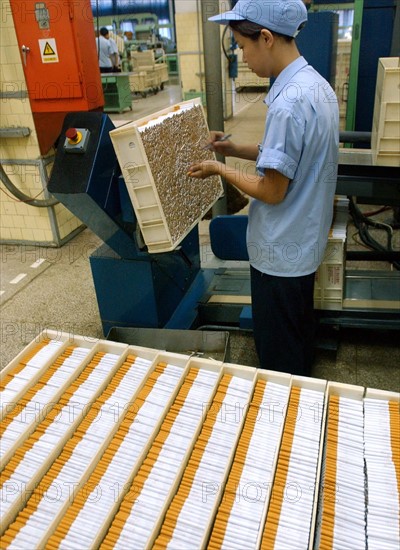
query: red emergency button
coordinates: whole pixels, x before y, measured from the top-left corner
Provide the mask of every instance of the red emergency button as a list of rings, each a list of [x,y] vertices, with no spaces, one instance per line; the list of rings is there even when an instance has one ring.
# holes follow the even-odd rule
[[[78,136],[78,132],[77,132],[76,128],[69,128],[66,132],[66,136],[67,138],[72,140],[76,140]]]
[[[82,138],[82,134],[75,128],[69,128],[66,132],[66,136],[70,144],[76,144],[80,142]]]

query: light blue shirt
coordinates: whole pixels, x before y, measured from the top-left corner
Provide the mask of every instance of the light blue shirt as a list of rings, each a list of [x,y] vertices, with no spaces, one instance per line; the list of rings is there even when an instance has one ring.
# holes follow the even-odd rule
[[[273,206],[254,199],[250,203],[247,242],[250,264],[258,270],[271,275],[293,277],[307,275],[315,272],[322,261],[332,220],[338,161],[339,119],[337,99],[329,83],[300,56],[282,71],[268,93],[265,102],[268,107],[265,132],[256,165],[259,175],[264,175],[265,169],[274,169],[291,179],[284,201]]]
[[[113,65],[110,56],[113,53],[112,46],[109,40],[104,37],[105,36],[100,35],[96,40],[96,44],[98,52],[99,58],[99,68],[112,68]]]

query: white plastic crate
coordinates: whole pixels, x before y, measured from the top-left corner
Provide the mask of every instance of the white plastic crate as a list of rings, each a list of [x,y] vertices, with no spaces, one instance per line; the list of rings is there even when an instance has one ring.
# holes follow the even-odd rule
[[[131,52],[131,59],[134,66],[134,70],[142,69],[144,67],[149,68],[153,68],[155,63],[155,56],[153,50],[149,50],[142,52]]]
[[[345,243],[343,241],[335,243],[335,250],[337,246],[340,248],[342,256],[342,261],[337,263],[325,261],[321,264],[316,274],[314,289],[314,307],[317,309],[342,310],[344,282],[344,247]]]
[[[398,102],[385,102],[375,108],[372,133],[371,138],[371,144],[374,164],[394,166],[400,166],[400,101]]]
[[[384,58],[379,58],[377,74],[376,95],[383,102],[399,102],[399,90],[400,68],[400,57],[386,57]]]
[[[317,271],[315,280],[314,291],[314,305],[316,309],[342,310],[344,283],[344,273],[346,238],[346,233],[348,214],[348,199],[337,197],[335,207],[335,215],[323,261]]]
[[[156,63],[154,67],[155,72],[157,76],[158,85],[160,86],[169,80],[168,69],[168,67],[166,63]]]
[[[92,339],[87,339],[60,331],[48,330],[44,330],[9,363],[0,373],[0,420],[6,414],[11,411],[17,402],[23,397],[48,369],[53,362],[63,353],[68,346],[78,346],[82,348],[92,349],[96,345],[96,341]],[[39,360],[35,359],[36,369],[28,369],[29,377],[21,376],[21,371],[25,365],[29,367],[29,361],[27,364],[27,357],[33,356],[39,353],[40,347],[46,343],[51,344],[55,344],[46,356]],[[18,379],[18,388],[11,392],[8,389],[15,386],[14,377]],[[10,402],[10,395],[12,398]]]
[[[147,92],[149,88],[148,87],[146,81],[146,72],[144,71],[139,71],[141,72],[137,72],[129,73],[129,81],[130,89],[132,93],[142,93]]]
[[[340,130],[344,130],[346,122],[346,114],[348,98],[349,70],[350,66],[351,40],[339,39],[337,43],[337,58],[336,65],[335,90],[339,104],[340,124]]]
[[[253,72],[249,69],[246,63],[239,61],[238,66],[238,74],[235,80],[235,88],[237,89],[249,87],[256,87],[267,88],[270,82],[269,78],[265,78],[259,77]],[[241,56],[241,53],[238,54]]]
[[[208,140],[208,129],[200,99],[196,98],[168,108],[142,119],[129,123],[110,132],[114,147],[145,243],[150,253],[160,253],[174,250],[220,197],[224,193],[220,176],[212,176],[204,180],[197,180],[188,176],[188,168],[192,162],[216,159],[213,152],[203,149]]]
[[[294,508],[301,509],[306,495],[312,493],[312,505],[309,509],[309,522],[303,526],[309,532],[307,549],[311,550],[322,504],[318,494],[323,490],[323,460],[326,442],[325,433],[328,397],[335,395],[361,401],[365,388],[321,380],[220,362],[107,341],[95,341],[90,349],[91,339],[80,336],[58,335],[47,331],[32,343],[6,367],[7,372],[45,337],[57,337],[65,345],[73,344],[90,348],[86,364],[99,352],[116,354],[117,362],[109,371],[91,399],[74,421],[68,424],[62,441],[52,448],[27,485],[21,485],[21,498],[5,516],[2,524],[4,545],[8,547],[19,534],[26,535],[31,547],[44,547],[56,532],[62,540],[66,533],[63,523],[68,523],[68,531],[76,520],[75,512],[90,504],[105,519],[100,524],[92,514],[84,535],[93,539],[92,548],[102,545],[109,528],[127,521],[122,505],[126,496],[130,514],[136,500],[144,499],[143,520],[150,533],[145,547],[151,547],[159,534],[169,508],[180,488],[185,469],[191,465],[192,452],[203,448],[211,439],[203,429],[209,411],[226,434],[230,424],[234,435],[214,459],[224,461],[218,483],[210,468],[210,475],[199,479],[200,483],[205,480],[194,506],[200,523],[206,511],[208,519],[202,527],[204,536],[199,547],[205,547],[223,496],[222,491],[235,464],[242,461],[242,455],[235,456],[241,434],[248,435],[243,429],[257,381],[262,380],[284,386],[316,391],[324,395],[322,400],[311,395],[300,404],[296,420],[291,427],[287,419],[286,401],[263,398],[255,422],[272,422],[275,415],[281,415],[289,428],[303,427],[300,422],[319,425],[318,458],[312,458],[316,481],[305,485],[300,484],[302,464],[293,470],[283,493]],[[264,502],[259,525],[244,514],[235,528],[240,535],[252,522],[260,543],[269,506],[273,501],[273,484],[280,481],[274,476],[281,456],[285,459],[282,438],[285,427],[282,423],[277,434],[277,446],[272,458],[271,485],[268,478],[239,486],[239,495],[242,500],[248,497],[252,507],[259,502],[261,489],[269,491]],[[174,383],[163,387],[165,398],[155,419],[150,415],[154,403],[144,389],[152,389],[147,383],[152,375],[154,381],[162,379],[153,375],[158,367],[165,368],[175,368]],[[118,376],[125,360],[133,356],[149,363],[134,386],[114,404],[113,400],[117,386],[127,387]],[[193,380],[193,369],[203,376],[207,372],[211,375],[206,396],[196,402],[197,412],[193,418],[195,403],[185,391],[184,384]],[[246,381],[245,395],[239,398],[236,389],[226,401],[214,399],[224,374]],[[176,444],[172,452],[165,452],[163,461],[158,461],[168,437],[186,399],[191,411],[182,434],[175,429]],[[129,470],[121,468],[123,453],[119,453],[118,461],[113,463],[120,445],[127,435],[136,454],[134,461],[129,453]],[[365,398],[399,402],[399,393],[367,389]],[[83,455],[76,452],[80,441],[94,428],[105,436],[89,442],[89,452]],[[142,421],[146,418],[152,423],[142,438],[133,437],[132,424],[140,413],[141,401],[150,407],[138,422],[136,434],[148,424]],[[166,481],[167,475],[169,484],[157,511],[149,519],[149,500],[160,501],[160,488]],[[72,475],[66,466],[71,466],[74,454],[79,460],[79,466],[64,487],[58,474]],[[99,480],[110,464],[114,464],[114,483],[109,485]],[[356,494],[353,505],[365,506],[365,494],[361,491]],[[183,536],[191,540],[191,523],[184,527]],[[295,526],[288,540],[289,546],[297,541]],[[18,453],[27,452],[20,438],[17,442]],[[68,401],[74,389],[73,384],[63,394]],[[383,432],[380,425],[374,432],[379,440]],[[295,499],[290,489],[297,488],[302,490]],[[141,493],[145,482],[148,489],[146,500]],[[112,403],[112,419],[107,415],[108,403]],[[205,464],[214,465],[211,452]],[[51,513],[40,515],[39,511],[51,508]],[[127,371],[132,372],[136,369],[134,360]],[[28,504],[20,516],[19,511],[27,499]],[[292,446],[293,450],[301,450],[303,455],[303,446]],[[344,473],[353,469],[344,463]],[[70,498],[70,487],[74,487],[74,498]],[[208,498],[213,499],[209,508],[205,507]],[[82,534],[78,531],[78,541],[82,545]],[[59,424],[59,418],[54,418],[51,425]],[[16,486],[12,484],[10,493],[15,492]],[[222,439],[214,437],[219,446]],[[41,541],[33,545],[32,538]],[[309,441],[317,441],[315,434]],[[199,386],[205,383],[202,377]],[[125,484],[120,483],[125,475]]]
[[[320,479],[324,440],[324,430],[326,411],[327,381],[309,377],[297,376],[292,376],[291,383],[291,390],[295,388],[320,392],[323,397],[320,403],[315,398],[309,397],[299,408],[295,421],[289,420],[286,410],[284,430],[290,427],[292,432],[296,431],[298,423],[301,432],[302,423],[306,421],[307,416],[312,410],[313,418],[313,424],[320,425],[320,433],[318,439],[318,456],[315,466],[315,482],[307,484],[298,481],[302,474],[293,468],[290,479],[289,476],[285,482],[276,480],[277,472],[281,455],[284,456],[283,461],[288,464],[290,460],[288,452],[292,455],[296,447],[291,450],[282,446],[284,442],[284,434],[282,434],[279,454],[275,457],[274,474],[274,484],[285,483],[278,493],[274,494],[274,486],[271,487],[271,493],[267,501],[256,548],[269,548],[271,540],[263,541],[265,522],[268,518],[268,514],[275,498],[279,499],[283,488],[283,498],[280,513],[282,513],[284,502],[290,503],[293,515],[297,517],[301,514],[306,495],[312,493],[312,508],[308,510],[310,514],[308,526],[308,544],[302,544],[301,548],[312,550],[318,508],[318,498],[320,487]],[[298,495],[293,498],[290,494],[290,488],[296,489]],[[274,548],[280,548],[275,539]]]
[[[333,412],[329,413],[329,402],[332,397],[355,401],[353,402],[362,408],[362,402],[365,391],[365,387],[335,382],[328,382],[326,392],[326,403],[323,414],[324,413],[322,433],[323,444],[321,446],[323,452],[318,475],[319,489],[318,502],[316,506],[317,511],[317,515],[314,527],[315,535],[313,548],[319,548],[321,545],[321,532],[324,509],[326,505],[330,508],[327,515],[328,519],[324,526],[325,536],[329,528],[329,518],[335,521],[336,513],[340,523],[340,511],[337,506],[342,501],[346,507],[346,500],[344,500],[341,492],[342,488],[340,484],[346,466],[343,467],[343,461],[339,462],[342,472],[342,477],[338,479],[338,468],[337,455],[332,455],[332,446],[331,444],[329,457],[327,454],[327,450],[329,443],[329,426],[330,422],[338,422],[338,418]],[[347,510],[356,502],[359,507],[358,514],[358,519],[364,515],[363,512],[364,503],[353,496],[353,499],[347,503]],[[360,459],[363,451],[362,444],[357,451],[357,455],[356,466],[358,466],[358,475],[363,465],[362,458]],[[358,490],[357,494],[361,494],[364,484],[360,487],[360,474],[357,481],[359,482],[353,486]],[[355,426],[359,436],[363,429],[363,425],[356,422]],[[351,423],[353,416],[350,409],[344,416]],[[351,515],[342,521],[351,521]],[[332,475],[332,467],[333,463],[335,465]],[[336,547],[333,543],[332,547]]]
[[[400,57],[379,58],[378,68],[371,139],[371,147],[373,155],[374,164],[383,165],[400,166]]]

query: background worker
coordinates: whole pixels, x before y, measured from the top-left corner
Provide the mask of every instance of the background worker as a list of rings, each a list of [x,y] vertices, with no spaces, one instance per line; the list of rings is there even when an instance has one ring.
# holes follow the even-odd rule
[[[111,60],[113,68],[113,72],[121,72],[120,63],[121,65],[119,52],[118,48],[117,43],[108,33],[108,39],[110,42],[112,51],[111,56]]]
[[[99,32],[99,35],[96,39],[96,44],[98,53],[99,67],[101,73],[109,73],[113,72],[113,63],[112,59],[113,53],[113,48],[110,42],[109,37],[109,32],[106,27],[102,27]]]
[[[268,108],[265,131],[261,144],[236,144],[229,140],[218,142],[223,132],[211,132],[211,143],[214,151],[224,155],[256,161],[257,175],[235,170],[217,161],[194,163],[188,171],[195,179],[217,174],[252,198],[249,208],[247,242],[251,273],[251,284],[254,337],[261,367],[308,376],[313,362],[315,325],[313,303],[313,295],[315,272],[322,261],[332,220],[338,157],[338,108],[336,96],[330,85],[315,71],[299,53],[294,38],[307,20],[307,11],[302,0],[240,0],[232,10],[209,19],[218,23],[230,25],[235,39],[243,54],[243,61],[260,77],[275,77],[274,82],[265,100]]]

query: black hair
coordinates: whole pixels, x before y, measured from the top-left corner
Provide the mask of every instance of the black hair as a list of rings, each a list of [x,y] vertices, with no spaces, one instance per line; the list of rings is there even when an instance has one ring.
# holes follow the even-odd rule
[[[230,28],[236,31],[243,36],[249,38],[254,41],[258,40],[261,34],[261,30],[267,27],[245,20],[237,21],[238,20],[229,22]],[[283,38],[286,42],[290,42],[295,38],[267,29],[275,36]]]
[[[109,30],[105,27],[102,27],[99,32],[100,32],[100,35],[105,36],[108,34],[109,34]]]

